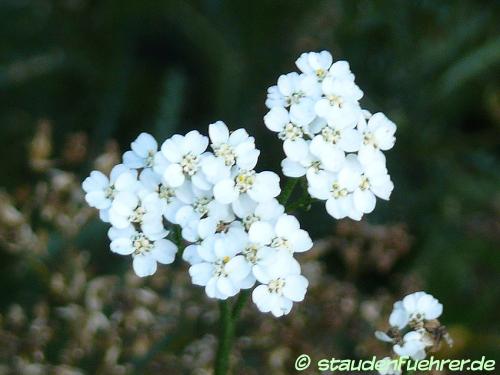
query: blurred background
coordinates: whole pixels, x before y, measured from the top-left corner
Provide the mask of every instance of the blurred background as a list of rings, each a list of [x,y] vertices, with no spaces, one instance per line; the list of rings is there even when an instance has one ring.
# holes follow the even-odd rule
[[[262,120],[267,87],[273,85],[280,74],[296,70],[294,62],[301,52],[328,49],[336,59],[347,59],[365,95],[361,103],[366,110],[383,112],[398,125],[396,148],[387,153],[389,169],[396,187],[389,203],[379,201],[375,212],[359,223],[331,220],[319,204],[300,219],[319,244],[300,260],[311,283],[307,297],[283,320],[260,314],[251,303],[243,312],[232,362],[237,374],[292,374],[296,355],[307,352],[314,358],[366,358],[389,355],[390,347],[373,339],[374,329],[384,329],[393,302],[408,293],[425,288],[444,304],[443,321],[455,342],[452,348],[443,347],[438,356],[449,358],[495,358],[500,346],[499,308],[500,292],[500,170],[499,166],[500,94],[500,3],[496,1],[262,1],[4,0],[0,2],[0,335],[0,374],[209,374],[216,344],[217,304],[207,299],[202,290],[191,285],[183,262],[161,268],[155,276],[143,280],[132,275],[130,259],[110,254],[106,227],[84,203],[80,183],[92,168],[109,171],[141,131],[148,131],[161,140],[175,133],[196,129],[206,133],[208,124],[221,118],[233,129],[244,127],[256,137],[257,147],[263,150],[259,167],[277,170],[283,155],[279,140],[266,130]]]

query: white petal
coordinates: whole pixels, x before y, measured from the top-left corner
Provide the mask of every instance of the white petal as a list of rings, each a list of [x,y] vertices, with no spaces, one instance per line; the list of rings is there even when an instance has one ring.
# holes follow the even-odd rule
[[[272,239],[275,235],[272,225],[267,222],[259,221],[254,223],[250,226],[248,235],[251,242],[263,245],[270,244]]]
[[[341,169],[345,160],[345,154],[340,148],[333,145],[328,146],[328,151],[322,153],[320,158],[324,169],[332,172],[336,172]]]
[[[309,235],[305,230],[300,229],[291,233],[289,236],[291,242],[294,250],[296,252],[303,252],[308,250],[312,248],[313,244],[311,239]]]
[[[242,169],[250,170],[254,169],[255,165],[257,164],[258,158],[260,154],[260,151],[256,149],[251,149],[253,150],[248,151],[244,154],[242,154],[238,155],[237,159],[237,165]],[[238,153],[238,149],[236,152]]]
[[[304,176],[306,173],[306,168],[302,166],[299,162],[294,161],[288,158],[285,158],[281,163],[282,171],[283,169],[283,174],[288,177],[291,177],[296,178]]]
[[[129,168],[122,164],[118,164],[113,167],[110,174],[110,182],[113,184],[119,176],[123,173],[130,172]]]
[[[201,168],[207,179],[210,183],[215,184],[220,181],[226,179],[230,178],[230,168],[225,165],[225,161],[221,158],[216,157],[211,155],[203,159],[201,163]]]
[[[254,144],[254,139],[253,137],[249,137],[248,133],[245,129],[241,128],[234,131],[229,135],[229,139],[228,142],[231,146],[235,147],[240,144],[244,142],[249,141]]]
[[[132,150],[139,156],[143,158],[147,158],[150,151],[156,152],[158,148],[157,143],[153,136],[147,133],[141,133],[137,138],[131,145]]]
[[[375,337],[379,340],[385,342],[392,343],[394,340],[390,337],[384,332],[380,331],[375,331]]]
[[[118,254],[125,255],[129,255],[133,253],[134,251],[130,238],[117,238],[111,242],[110,247],[111,251],[112,251]]]
[[[391,194],[394,188],[394,185],[390,179],[384,184],[380,185],[372,185],[370,188],[373,192],[376,195],[380,198],[385,200],[389,200]]]
[[[136,234],[136,231],[132,225],[131,225],[126,228],[121,229],[114,227],[110,227],[108,231],[108,238],[112,241],[116,239],[122,238],[127,237],[125,238],[130,238]]]
[[[217,226],[217,221],[210,217],[209,217],[201,219],[198,223],[198,234],[200,238],[204,239],[212,235],[216,232]]]
[[[305,126],[312,122],[316,116],[315,107],[315,102],[312,100],[307,98],[303,98],[299,104],[293,104],[290,109],[290,120],[295,124],[301,126]]]
[[[133,263],[133,267],[134,271],[139,277],[143,277],[151,275],[155,273],[157,268],[157,264],[155,260],[150,256],[138,255],[134,257]]]
[[[239,282],[246,278],[251,271],[251,267],[248,263],[243,256],[240,255],[233,258],[227,263],[224,270],[228,273],[230,278],[234,281]]]
[[[392,312],[390,316],[389,321],[390,325],[394,327],[398,327],[399,329],[403,329],[408,323],[408,315],[405,310],[401,309],[397,309]]]
[[[175,259],[175,255],[177,251],[177,247],[171,241],[164,239],[159,240],[155,241],[155,245],[151,252],[152,255],[157,262],[164,264],[168,264],[172,263]]]
[[[175,187],[179,187],[180,186],[184,183],[185,179],[185,177],[183,173],[182,168],[179,164],[170,164],[165,170],[163,177],[166,182],[169,186]]]
[[[331,116],[332,108],[328,99],[320,99],[315,105],[315,111],[317,115],[325,119],[327,119]]]
[[[102,209],[100,210],[99,211],[99,216],[100,220],[106,223],[108,223],[110,222],[109,215],[109,209]]]
[[[227,143],[227,142],[229,138],[229,132],[228,128],[225,123],[221,121],[218,121],[214,123],[209,125],[209,136],[212,143],[216,145],[223,143]]]
[[[172,138],[168,139],[162,144],[161,149],[162,152],[165,157],[169,162],[174,163],[179,163],[181,160],[183,155],[182,152],[181,148],[178,142],[176,140],[179,138],[174,135]]]
[[[213,194],[214,192],[214,198],[219,202],[223,204],[229,204],[235,201],[239,197],[239,192],[235,189],[235,185],[234,181],[230,179],[219,181],[214,187]]]
[[[126,172],[128,173],[122,173],[116,180],[114,184],[116,189],[119,191],[133,191],[136,189],[137,185],[137,178],[136,174]]]
[[[195,173],[191,178],[192,184],[197,188],[206,191],[211,189],[212,188],[212,184],[207,180],[206,176],[202,173]]]
[[[130,222],[126,216],[121,215],[111,208],[108,212],[109,216],[109,220],[112,225],[117,228],[122,229],[127,228],[130,224]]]
[[[306,158],[309,153],[309,143],[300,137],[299,139],[293,140],[285,140],[283,144],[284,151],[287,157],[292,160],[298,162]]]
[[[279,90],[281,94],[285,96],[289,96],[294,93],[295,86],[294,88],[294,83],[293,81],[297,79],[298,75],[297,73],[290,73],[286,75],[282,75],[278,78],[277,85]]]
[[[105,193],[101,190],[102,191],[96,190],[98,191],[92,191],[88,193],[85,195],[85,199],[90,206],[99,209],[106,209],[110,207],[111,203],[111,201],[105,197]]]
[[[327,200],[326,205],[327,212],[333,217],[336,219],[340,219],[344,218],[349,215],[347,214],[350,212],[345,210],[345,206],[341,203],[346,199],[337,199],[331,198]]]
[[[208,138],[202,135],[198,131],[194,130],[189,132],[185,135],[185,145],[186,149],[193,153],[195,155],[201,155],[205,151],[208,146]]]
[[[143,168],[145,165],[145,160],[132,151],[126,151],[123,155],[123,164],[129,168]]]
[[[289,313],[290,312],[293,305],[292,301],[284,297],[274,294],[272,294],[271,299],[271,303],[272,307],[271,312],[275,317],[280,317]]]
[[[287,276],[285,285],[283,288],[283,295],[291,300],[295,302],[299,302],[303,300],[307,290],[308,282],[304,276],[300,275],[296,275],[292,276]]]
[[[353,199],[355,208],[360,211],[364,213],[371,213],[374,209],[376,204],[376,200],[375,196],[371,191],[367,190],[356,189],[353,194]]]
[[[82,184],[82,188],[83,188],[85,192],[88,192],[96,190],[103,190],[108,187],[109,183],[108,179],[102,172],[98,171],[93,171],[89,174],[91,175],[85,179]]]
[[[253,185],[247,192],[250,197],[258,203],[265,202],[279,195],[280,191],[279,180],[279,176],[273,172],[265,171],[257,174]]]
[[[205,286],[213,275],[213,266],[209,263],[197,263],[199,264],[192,265],[189,269],[189,273],[192,279],[192,282],[194,285]]]
[[[357,152],[361,146],[362,140],[362,136],[360,132],[354,129],[346,129],[342,131],[341,138],[339,142],[339,147],[347,152]]]
[[[217,288],[220,292],[223,295],[229,297],[234,296],[239,290],[228,277],[221,277],[217,279]]]
[[[258,204],[247,195],[243,194],[236,200],[232,203],[232,208],[234,212],[238,217],[243,219],[244,218],[254,213],[255,210]]]
[[[266,285],[259,285],[253,290],[252,295],[252,299],[253,301],[261,312],[268,312],[272,309],[271,308],[270,304],[271,300],[269,291]]]
[[[202,262],[202,258],[198,256],[198,251],[197,249],[198,245],[194,244],[187,246],[184,250],[182,254],[182,259],[191,264],[192,265]]]
[[[300,225],[298,221],[294,216],[285,214],[284,213],[277,221],[275,226],[276,234],[279,237],[289,238],[289,236],[300,228]]]
[[[273,107],[264,117],[264,122],[267,128],[272,131],[276,132],[280,132],[289,121],[289,117],[288,112],[285,108],[281,107]]]

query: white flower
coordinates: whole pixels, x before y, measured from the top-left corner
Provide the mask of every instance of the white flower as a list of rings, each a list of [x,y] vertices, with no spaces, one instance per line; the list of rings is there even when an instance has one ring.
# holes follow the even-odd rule
[[[347,189],[348,192],[352,192],[352,201],[355,212],[369,213],[374,210],[376,203],[376,196],[385,200],[388,200],[394,187],[384,163],[378,162],[373,162],[368,165],[364,164],[362,165],[354,154],[349,154],[345,160],[343,167],[339,173],[339,178]]]
[[[395,302],[389,321],[391,325],[403,329],[407,324],[411,324],[414,326],[426,320],[430,320],[437,319],[442,314],[443,308],[442,304],[435,298],[431,295],[424,292],[416,292],[406,296],[402,301]]]
[[[267,245],[278,250],[282,250],[292,254],[296,252],[304,252],[310,249],[313,244],[311,239],[306,231],[300,228],[300,224],[294,216],[286,214],[282,214],[273,226],[272,223],[260,221],[254,223],[250,226],[249,233],[249,238],[251,242]]]
[[[82,186],[86,193],[85,198],[88,204],[92,207],[102,210],[109,209],[116,195],[120,192],[128,191],[133,192],[137,187],[137,172],[130,170],[122,164],[120,164],[115,166],[112,170],[109,178],[99,171],[92,171],[89,177],[88,177],[83,181]]]
[[[316,135],[311,142],[309,147],[311,154],[315,155],[320,160],[325,169],[334,172],[338,171],[341,168],[345,158],[345,152],[354,152],[358,151],[361,143],[361,135],[356,129],[347,127],[345,128],[335,128],[328,125],[322,129],[320,134]]]
[[[202,190],[193,185],[188,181],[179,192],[178,197],[184,203],[176,212],[174,222],[181,225],[183,238],[191,242],[195,242],[200,238],[204,238],[216,232],[218,225],[232,222],[235,217],[229,205],[222,204],[214,200],[212,191]]]
[[[229,204],[235,202],[242,195],[247,194],[253,200],[260,203],[268,201],[279,195],[280,191],[279,180],[279,176],[273,172],[266,171],[258,173],[252,170],[235,169],[232,173],[232,178],[225,179],[217,183],[214,187],[213,191],[215,199],[222,204]]]
[[[131,143],[131,150],[124,153],[123,157],[123,161],[124,165],[130,168],[136,169],[143,168],[153,168],[155,160],[155,156],[158,150],[158,145],[154,137],[147,133],[143,133],[138,136],[136,140]]]
[[[286,157],[281,164],[284,176],[296,178],[307,176],[308,192],[312,197],[327,201],[326,208],[330,215],[337,219],[348,217],[354,220],[360,220],[364,214],[372,212],[376,204],[376,197],[388,200],[394,187],[386,168],[383,151],[390,149],[394,143],[396,126],[381,113],[373,115],[361,108],[359,102],[363,95],[362,90],[355,84],[355,77],[346,61],[333,62],[331,54],[326,51],[304,53],[297,59],[296,64],[303,74],[291,73],[280,76],[277,86],[269,87],[266,105],[270,109],[264,118],[265,126],[277,134],[283,142],[283,147]]]
[[[268,97],[266,101],[266,107],[271,108],[276,106],[287,107],[293,107],[298,105],[302,105],[308,107],[313,106],[315,101],[320,95],[320,86],[315,77],[309,76],[304,74],[299,75],[296,71],[285,75],[281,75],[278,80],[277,85],[269,88],[268,91]]]
[[[290,158],[286,158],[282,160],[281,164],[282,170],[284,175],[288,177],[296,178],[304,176],[315,175],[321,171],[325,171],[325,167],[319,158],[310,152],[305,156],[305,157],[298,161],[291,160]]]
[[[371,213],[375,207],[376,201],[375,196],[388,201],[394,187],[386,168],[384,164],[380,163],[372,163],[369,165],[361,165],[361,173],[358,187],[354,190],[353,194],[354,204],[356,209],[364,213]]]
[[[327,120],[330,125],[338,129],[348,127],[356,124],[361,113],[361,109],[358,102],[362,98],[363,93],[353,81],[345,77],[338,78],[333,76],[327,76],[322,83],[322,89],[324,97],[315,103],[315,110],[318,116],[322,117]]]
[[[295,267],[290,267],[290,262],[284,257],[279,257],[284,260],[276,262],[273,266],[268,268],[267,272],[257,276],[258,281],[264,284],[258,286],[253,290],[252,297],[253,301],[261,312],[270,312],[276,317],[288,314],[292,308],[293,302],[299,302],[303,300],[308,286],[308,282],[306,278],[300,274],[300,270]]]
[[[328,213],[333,217],[337,219],[341,219],[345,217],[349,217],[354,220],[360,220],[363,213],[355,208],[353,198],[352,191],[357,187],[356,171],[351,170],[348,166],[341,169],[339,173],[318,172],[318,174],[308,176],[309,185],[308,190],[311,196],[322,200],[326,200],[326,208]]]
[[[200,163],[203,157],[203,154],[208,146],[208,138],[193,130],[183,136],[177,134],[166,140],[161,147],[162,152],[165,157],[170,163],[164,170],[163,177],[168,185],[174,187],[178,187],[182,185],[186,179],[190,179],[198,188],[206,190],[210,189],[211,185],[206,180],[204,176],[200,171]]]
[[[414,331],[410,331],[404,335],[402,344],[397,344],[392,347],[395,353],[402,357],[410,357],[415,360],[420,360],[426,358],[426,353],[425,348],[432,345],[432,343],[427,336],[426,332]]]
[[[308,75],[315,75],[319,81],[323,80],[326,76],[332,64],[333,60],[332,55],[327,51],[322,51],[318,53],[314,52],[302,53],[300,57],[295,62],[298,68],[304,73]]]
[[[303,118],[292,119],[292,117],[286,109],[282,107],[274,107],[268,112],[264,118],[265,125],[271,130],[279,133],[279,138],[283,140],[283,146],[286,156],[294,161],[299,161],[306,157],[309,151],[309,143],[303,138],[308,132],[307,125],[313,120],[315,116],[314,112],[310,112],[310,116]]]
[[[270,222],[273,226],[276,221],[284,212],[284,207],[276,199],[272,199],[263,203],[257,203],[247,196],[242,196],[239,200],[235,201],[232,206],[234,212],[242,221],[246,230],[248,231],[251,225],[256,222],[261,221]]]
[[[238,129],[235,131],[230,133],[228,128],[225,123],[221,121],[216,121],[218,122],[209,125],[209,135],[211,142],[211,146],[216,156],[224,160],[225,165],[229,167],[236,165],[242,169],[250,170],[254,168],[257,162],[260,151],[255,149],[255,141],[253,137],[250,137],[245,129]]]
[[[136,274],[141,277],[148,276],[154,274],[157,268],[157,262],[164,264],[169,264],[174,261],[177,248],[171,241],[163,238],[151,239],[143,233],[136,231],[131,225],[120,230],[112,226],[108,232],[108,235],[111,241],[110,249],[114,252],[123,255],[132,255],[133,259],[133,268]],[[169,234],[165,231],[164,235]]]
[[[381,151],[385,151],[390,149],[394,146],[395,138],[396,125],[391,121],[382,113],[379,112],[370,117],[367,123],[363,116],[361,116],[357,126],[362,135],[362,142],[359,153],[361,158],[367,163],[374,160],[374,158],[386,161]],[[369,116],[369,112],[364,114]]]
[[[206,295],[211,298],[215,298],[224,300],[238,293],[241,288],[241,285],[247,275],[250,267],[242,255],[236,255],[243,250],[246,235],[244,231],[236,229],[234,230],[229,229],[227,233],[219,233],[206,239],[197,247],[198,255],[203,261],[192,265],[189,270],[192,281],[195,285],[205,286]]]
[[[172,223],[175,223],[175,215],[178,210],[183,204],[176,195],[179,188],[173,188],[162,181],[162,177],[151,169],[145,169],[141,174],[139,179],[142,184],[142,189],[139,189],[138,194],[140,197],[145,198],[152,193],[159,205],[159,209],[165,218]]]
[[[115,198],[109,212],[110,221],[113,226],[119,229],[127,228],[131,224],[138,225],[147,236],[153,239],[164,237],[166,232],[162,220],[161,204],[156,196],[151,194],[141,199],[137,194],[129,192],[120,192]]]

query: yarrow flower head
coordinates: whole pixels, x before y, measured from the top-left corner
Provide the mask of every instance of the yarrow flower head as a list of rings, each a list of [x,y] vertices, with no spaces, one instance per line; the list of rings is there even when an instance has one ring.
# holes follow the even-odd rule
[[[359,221],[364,214],[372,212],[376,204],[376,198],[388,200],[394,187],[386,168],[386,161],[383,152],[392,148],[395,140],[396,125],[381,113],[372,114],[362,109],[358,101],[363,97],[363,91],[355,84],[355,77],[346,61],[334,61],[331,55],[328,51],[303,53],[295,62],[301,73],[293,72],[279,77],[277,85],[269,88],[266,104],[270,111],[264,116],[264,122],[268,129],[276,133],[283,142],[283,147],[286,157],[282,162],[282,169],[285,176],[296,178],[306,176],[309,187],[309,194],[313,198],[325,201],[327,212],[336,219],[347,217]]]
[[[224,300],[253,287],[252,299],[259,310],[278,317],[289,313],[294,303],[304,299],[308,283],[295,256],[313,247],[312,241],[295,216],[286,213],[285,207],[278,201],[281,191],[279,175],[271,171],[260,171],[256,168],[260,152],[255,146],[255,139],[244,129],[230,130],[224,122],[218,121],[208,126],[208,137],[193,129],[184,135],[175,134],[160,144],[151,134],[141,133],[131,144],[131,149],[124,153],[122,163],[114,167],[109,177],[98,171],[92,171],[82,184],[88,204],[98,209],[102,220],[112,225],[108,233],[113,253],[133,257],[133,270],[140,277],[154,274],[159,264],[171,264],[179,251],[189,266],[189,274],[194,285],[203,286],[208,297]],[[269,87],[266,105],[270,110],[264,117],[264,124],[281,139],[286,157],[282,162],[284,176],[295,178],[306,177],[306,196],[324,201],[328,214],[337,219],[348,217],[357,220],[374,210],[377,198],[388,200],[393,189],[383,152],[394,146],[396,125],[381,113],[372,114],[362,109],[359,102],[363,95],[346,61],[334,61],[329,51],[303,53],[296,62],[299,71],[279,76],[276,86]],[[390,317],[398,330],[408,325],[415,331],[400,336],[382,336],[394,343],[394,351],[420,356],[427,346],[426,322],[435,320],[440,314],[439,303],[428,297],[419,295],[402,301]],[[292,193],[287,189],[281,197],[285,202]]]
[[[389,323],[391,327],[387,332],[377,331],[375,333],[376,338],[384,342],[387,342],[393,345],[393,350],[396,355],[402,357],[409,357],[415,360],[420,360],[425,358],[428,351],[436,351],[440,346],[442,338],[451,346],[452,342],[444,326],[437,320],[441,315],[443,311],[443,306],[436,298],[424,292],[416,292],[405,297],[400,301],[395,302],[389,318]],[[379,372],[382,374],[394,372]],[[390,368],[386,371],[392,371]]]
[[[256,166],[260,152],[255,146],[255,141],[244,128],[231,132],[222,121],[209,125],[209,138],[194,130],[184,135],[177,134],[164,141],[159,150],[157,141],[148,133],[141,133],[123,156],[123,164],[114,167],[109,178],[98,171],[93,171],[83,183],[87,202],[100,210],[102,219],[111,224],[108,234],[111,241],[110,248],[114,253],[133,257],[133,270],[140,277],[154,274],[159,264],[173,263],[181,243],[174,244],[173,228],[178,228],[184,241],[188,243],[181,257],[190,264],[189,271],[193,284],[203,286],[208,297],[225,300],[245,289],[254,288],[253,299],[259,310],[279,316],[289,313],[294,302],[302,301],[309,283],[300,273],[300,266],[294,257],[294,253],[308,251],[312,246],[311,239],[295,217],[284,213],[286,209],[275,199],[281,192],[279,176],[272,171],[256,171]],[[306,88],[297,83],[297,90]]]

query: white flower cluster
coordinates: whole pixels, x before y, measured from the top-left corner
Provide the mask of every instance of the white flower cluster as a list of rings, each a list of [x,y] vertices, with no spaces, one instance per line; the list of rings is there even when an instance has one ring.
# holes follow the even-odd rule
[[[123,163],[113,169],[109,178],[96,170],[83,182],[87,203],[100,210],[100,219],[110,223],[111,250],[121,255],[132,255],[134,270],[138,276],[152,275],[156,270],[157,262],[168,264],[174,261],[177,248],[167,237],[169,226],[178,225],[184,239],[190,243],[183,252],[182,258],[190,263],[189,273],[195,285],[204,286],[208,297],[224,300],[258,284],[251,295],[259,310],[279,316],[289,313],[294,302],[302,301],[308,285],[293,254],[309,250],[313,244],[307,232],[300,228],[298,220],[293,216],[286,214],[283,206],[276,199],[280,192],[279,177],[273,171],[258,172],[254,171],[260,151],[255,148],[254,139],[243,128],[230,133],[225,123],[219,121],[209,126],[209,138],[193,130],[183,136],[177,134],[166,140],[159,149],[156,139],[144,132],[131,144],[131,150],[123,154]],[[207,151],[209,143],[212,151]]]
[[[283,175],[296,178],[306,176],[311,197],[326,201],[326,208],[329,214],[337,219],[348,217],[359,221],[364,214],[372,212],[376,204],[376,196],[387,201],[393,189],[393,184],[388,173],[383,152],[392,148],[395,142],[396,125],[381,113],[372,114],[362,109],[359,103],[363,93],[354,81],[354,76],[347,61],[333,61],[331,54],[327,51],[303,53],[295,63],[302,73],[293,72],[280,76],[276,85],[269,88],[266,102],[266,106],[270,109],[264,118],[265,125],[283,140],[283,147],[286,157],[282,162]]]
[[[434,346],[443,334],[446,338],[444,327],[440,325],[437,319],[442,313],[443,307],[436,298],[424,292],[416,292],[405,297],[401,301],[397,301],[394,305],[389,320],[391,328],[387,333],[380,331],[376,331],[375,335],[379,340],[393,344],[393,350],[399,357],[409,357],[415,360],[420,360],[426,358],[426,350]]]

